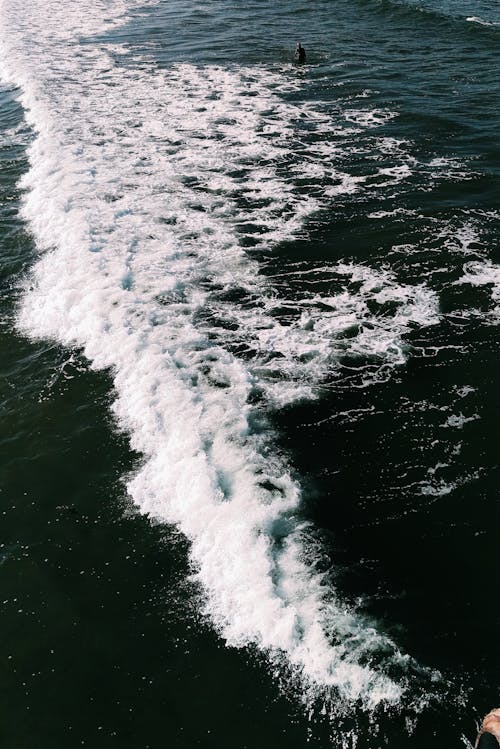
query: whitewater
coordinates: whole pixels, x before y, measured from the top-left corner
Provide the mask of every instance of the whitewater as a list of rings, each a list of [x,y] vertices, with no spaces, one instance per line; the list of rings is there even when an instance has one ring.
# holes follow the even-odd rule
[[[402,285],[389,267],[372,268],[348,258],[342,263],[289,267],[278,280],[265,273],[266,259],[279,243],[307,236],[309,220],[367,184],[396,185],[410,176],[414,165],[404,142],[380,138],[380,153],[397,153],[398,164],[392,169],[374,167],[372,175],[354,176],[343,170],[338,145],[331,145],[331,135],[360,133],[399,116],[397,112],[370,107],[364,99],[336,113],[290,97],[308,83],[289,66],[225,67],[179,63],[166,70],[124,44],[107,42],[102,36],[124,25],[146,4],[119,0],[87,4],[32,1],[28,12],[18,0],[1,0],[1,75],[4,83],[16,87],[32,132],[22,212],[41,254],[26,283],[18,313],[18,328],[28,337],[57,340],[69,348],[81,348],[94,368],[112,371],[116,395],[112,407],[118,427],[129,435],[131,448],[143,456],[140,469],[128,480],[128,492],[143,514],[177,526],[189,540],[193,574],[200,587],[200,607],[230,647],[256,646],[278,671],[291,670],[306,700],[331,694],[340,705],[359,700],[366,709],[399,704],[416,673],[430,684],[439,676],[421,667],[374,623],[342,601],[315,563],[322,547],[301,515],[301,485],[287,455],[277,448],[268,414],[289,404],[316,398],[325,382],[335,378],[347,363],[363,358],[361,385],[385,379],[412,354],[403,341],[406,332],[436,324],[440,318],[438,295],[424,283]],[[321,274],[337,292],[285,295],[283,278]],[[305,121],[315,140],[301,140],[300,124]],[[470,266],[469,275],[480,282],[481,268]],[[373,307],[387,305],[389,313],[379,316]]]

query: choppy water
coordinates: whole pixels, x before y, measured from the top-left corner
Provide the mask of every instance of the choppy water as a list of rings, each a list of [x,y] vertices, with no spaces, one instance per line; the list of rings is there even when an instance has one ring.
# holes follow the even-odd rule
[[[2,315],[4,518],[2,622],[7,745],[32,746],[293,746],[457,746],[475,734],[475,717],[495,705],[498,690],[497,603],[492,598],[496,571],[498,504],[499,153],[497,140],[500,96],[497,72],[500,12],[496,3],[352,1],[241,5],[120,0],[58,3],[2,0],[0,7],[3,310]],[[306,66],[291,65],[292,47],[300,36],[308,54]]]

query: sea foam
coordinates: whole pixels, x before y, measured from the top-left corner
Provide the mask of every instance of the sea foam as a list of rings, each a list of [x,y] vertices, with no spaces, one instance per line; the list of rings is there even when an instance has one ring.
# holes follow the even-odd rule
[[[345,262],[318,270],[331,281],[329,293],[301,293],[288,302],[293,312],[287,321],[275,314],[285,287],[262,272],[257,252],[269,252],[281,241],[305,236],[307,220],[340,193],[349,194],[359,185],[338,167],[334,147],[328,152],[328,132],[337,127],[324,113],[307,110],[310,128],[316,127],[323,141],[304,148],[302,174],[332,182],[323,197],[296,184],[291,164],[302,105],[288,102],[284,94],[300,85],[279,70],[177,64],[163,71],[119,45],[88,39],[123,23],[139,4],[130,0],[94,1],[83,11],[79,2],[58,3],[34,0],[27,15],[20,0],[1,0],[1,77],[20,88],[20,98],[35,136],[28,150],[30,167],[22,182],[25,192],[22,212],[40,251],[19,311],[19,328],[30,336],[56,339],[69,347],[81,347],[94,367],[111,369],[116,389],[113,411],[144,461],[129,485],[130,494],[142,511],[179,527],[191,542],[191,560],[202,589],[204,610],[225,641],[234,646],[254,645],[297,676],[305,694],[333,694],[335,700],[360,700],[366,708],[399,703],[414,665],[386,635],[342,602],[310,561],[309,531],[300,514],[301,490],[286,457],[277,453],[265,410],[312,396],[344,358],[369,358],[374,376],[405,361],[404,334],[413,327],[433,324],[439,317],[436,296],[424,286],[402,286],[389,270]],[[346,111],[346,119],[370,128],[391,118],[393,113]],[[405,170],[389,175],[404,180]],[[311,271],[297,266],[298,275]]]

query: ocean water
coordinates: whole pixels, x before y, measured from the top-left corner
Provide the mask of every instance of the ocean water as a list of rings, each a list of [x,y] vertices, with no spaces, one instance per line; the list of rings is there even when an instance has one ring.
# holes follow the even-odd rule
[[[500,9],[497,2],[342,0],[267,2],[92,0],[77,2],[0,0],[1,388],[3,415],[1,431],[2,747],[343,747],[458,747],[475,738],[477,719],[498,703],[498,458],[500,278],[500,84],[498,80]],[[308,51],[305,66],[291,63],[298,38]]]

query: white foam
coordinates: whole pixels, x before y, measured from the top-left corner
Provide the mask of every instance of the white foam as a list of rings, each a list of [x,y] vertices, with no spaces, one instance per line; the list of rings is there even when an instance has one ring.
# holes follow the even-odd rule
[[[482,470],[479,469],[470,473],[465,473],[453,481],[448,481],[443,478],[439,478],[435,475],[431,475],[428,481],[424,481],[420,486],[420,494],[430,498],[429,502],[433,503],[444,497],[446,497],[459,488],[465,486],[473,481],[477,480],[481,476]],[[461,443],[458,443],[451,452],[449,456],[455,456],[459,454],[461,449]],[[436,469],[447,467],[447,466],[437,464]]]
[[[469,22],[475,23],[486,26],[496,26],[499,24],[489,21],[488,21],[476,16],[470,16],[466,18],[466,21]]]
[[[426,164],[424,164],[424,168],[426,167],[429,172],[429,178],[436,180],[445,180],[459,182],[473,179],[479,175],[475,172],[462,161],[458,158],[454,157],[437,157],[432,159]]]
[[[458,225],[451,223],[445,223],[441,226],[437,225],[435,236],[440,244],[439,249],[444,249],[453,253],[469,258],[473,257],[482,259],[487,248],[481,235],[480,226],[468,220]]]
[[[470,261],[464,264],[462,276],[455,284],[469,284],[473,286],[486,286],[490,288],[492,300],[494,301],[495,305],[494,309],[488,316],[490,320],[500,321],[500,266],[488,260],[480,260],[476,261]]]
[[[404,148],[409,146],[409,141],[405,139],[399,139],[392,137],[384,137],[382,138],[377,138],[376,142],[376,146],[382,155],[392,155],[405,156],[408,158],[406,149]]]
[[[489,288],[492,304],[492,310],[477,312],[472,310],[469,314],[480,314],[485,321],[495,324],[500,320],[500,266],[487,258],[488,247],[483,226],[484,219],[491,219],[496,220],[498,217],[495,212],[482,212],[477,212],[481,221],[474,223],[470,220],[458,227],[445,227],[437,236],[442,240],[445,247],[464,256],[468,260],[463,264],[462,275],[452,284],[456,286],[468,284],[472,286]],[[459,313],[454,311],[454,315]]]
[[[291,325],[279,320],[275,310],[285,302],[241,243],[252,243],[262,250],[304,234],[305,220],[324,205],[311,192],[298,188],[286,166],[296,142],[296,124],[303,112],[300,105],[287,103],[282,94],[298,84],[263,68],[232,69],[181,64],[162,71],[142,60],[140,66],[122,67],[113,58],[117,46],[78,41],[121,24],[139,3],[131,0],[86,3],[33,0],[28,14],[21,0],[1,0],[1,76],[20,87],[22,104],[37,137],[29,149],[30,170],[22,180],[26,193],[23,210],[41,253],[20,311],[19,326],[26,333],[81,347],[95,368],[112,368],[117,395],[113,408],[120,425],[129,432],[132,447],[144,456],[142,467],[129,484],[130,493],[142,511],[177,525],[191,541],[191,559],[204,592],[206,612],[227,642],[238,647],[252,643],[297,671],[305,690],[331,690],[345,700],[361,700],[366,707],[399,702],[412,662],[360,615],[342,604],[306,559],[308,547],[300,517],[300,489],[283,457],[277,456],[269,430],[252,431],[251,396],[257,389],[276,405],[310,396],[342,358],[369,358],[374,374],[406,361],[404,336],[412,327],[432,324],[438,317],[437,300],[425,286],[401,286],[390,271],[346,263],[330,268],[333,292],[288,300],[295,309]],[[334,148],[327,162],[312,144],[298,172],[315,181],[326,173],[338,180],[333,193],[349,193],[356,181],[336,170]],[[303,108],[318,132],[328,132],[330,118]],[[361,118],[369,126],[387,121],[393,113],[365,112]],[[380,652],[384,654],[379,668],[369,664]]]
[[[380,177],[381,176],[387,178],[376,184],[377,189],[387,186],[398,184],[412,175],[412,170],[409,165],[406,163],[390,167],[388,167],[379,169],[376,176]]]
[[[344,115],[346,120],[366,128],[373,128],[378,127],[387,123],[391,120],[397,117],[397,113],[389,110],[381,109],[352,109],[346,111]]]
[[[464,425],[470,422],[480,419],[480,416],[477,414],[467,417],[462,413],[450,415],[442,426],[445,428],[452,428],[463,429]]]
[[[390,218],[398,216],[402,216],[401,220],[409,216],[415,216],[417,215],[416,211],[403,208],[397,208],[389,211],[385,210],[375,211],[368,214],[367,217],[373,219],[377,219]]]
[[[13,146],[26,145],[29,141],[29,134],[26,128],[21,125],[17,125],[0,132],[0,149],[8,148]]]
[[[465,385],[460,387],[455,387],[455,391],[460,398],[468,397],[467,396],[474,392],[477,392],[477,388],[474,387],[469,385]]]
[[[448,495],[454,491],[458,485],[452,482],[449,483],[442,479],[436,480],[433,483],[429,482],[421,486],[421,495],[433,497],[437,499]]]

